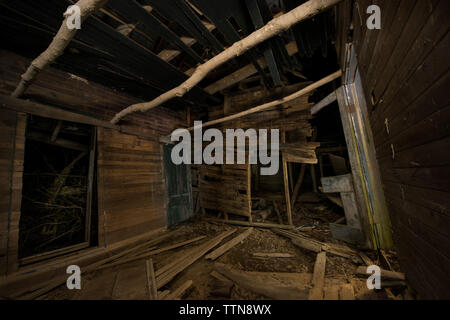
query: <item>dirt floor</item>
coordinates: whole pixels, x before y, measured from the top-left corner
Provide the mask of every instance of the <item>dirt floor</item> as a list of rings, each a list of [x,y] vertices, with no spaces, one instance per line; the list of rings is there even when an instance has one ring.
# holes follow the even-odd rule
[[[254,228],[253,232],[243,241],[214,261],[206,260],[203,256],[178,275],[159,291],[174,290],[190,279],[194,283],[181,298],[198,300],[209,299],[266,299],[268,298],[245,289],[234,282],[229,297],[221,297],[210,293],[216,279],[210,275],[216,262],[225,264],[239,270],[248,271],[286,273],[313,273],[317,253],[297,247],[288,239],[276,234],[269,229]],[[148,293],[145,260],[139,260],[82,275],[82,290],[68,290],[66,286],[62,286],[47,294],[43,299],[148,299]],[[207,239],[152,256],[155,270],[159,269],[196,246],[226,230],[237,229],[239,230],[222,242],[228,241],[248,228],[207,221],[201,218],[197,218],[173,227],[176,232],[174,236],[161,243],[156,247],[163,247],[200,236],[205,235]],[[331,237],[328,223],[336,221],[343,216],[341,209],[330,202],[312,195],[309,199],[298,202],[293,213],[294,223],[297,227],[306,226],[315,228],[310,231],[302,232],[315,239],[326,242],[339,243]],[[404,289],[392,289],[389,294],[384,290],[367,290],[364,278],[358,277],[355,273],[359,263],[350,259],[327,254],[325,279],[351,283],[355,290],[355,299],[376,299],[403,298]],[[287,258],[262,258],[253,256],[253,253],[285,253],[293,255]],[[393,271],[400,271],[394,251],[385,253]],[[382,266],[385,262],[379,260],[377,252],[364,252],[376,264]],[[272,215],[267,222],[277,223],[277,217]]]

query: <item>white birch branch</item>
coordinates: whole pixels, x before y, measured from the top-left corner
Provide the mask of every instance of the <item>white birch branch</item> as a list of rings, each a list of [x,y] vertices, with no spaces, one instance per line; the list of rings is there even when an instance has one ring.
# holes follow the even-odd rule
[[[37,76],[45,67],[54,62],[57,58],[63,54],[65,49],[74,37],[77,31],[77,28],[69,28],[67,22],[70,17],[67,12],[64,14],[65,18],[60,28],[48,48],[37,57],[31,64],[23,75],[20,82],[12,94],[13,97],[18,98],[22,95]],[[82,22],[89,16],[105,4],[108,0],[79,0],[75,5],[79,7],[80,11],[80,20]]]
[[[192,76],[179,86],[163,94],[151,101],[132,105],[117,113],[111,121],[114,124],[118,123],[122,118],[131,113],[139,111],[144,112],[156,107],[176,97],[182,97],[202,80],[204,79],[209,72],[235,57],[242,55],[245,52],[268,39],[288,29],[297,23],[312,17],[344,0],[310,0],[287,13],[279,17],[272,20],[262,28],[257,30],[245,38],[235,43],[230,47],[198,67],[196,69]]]

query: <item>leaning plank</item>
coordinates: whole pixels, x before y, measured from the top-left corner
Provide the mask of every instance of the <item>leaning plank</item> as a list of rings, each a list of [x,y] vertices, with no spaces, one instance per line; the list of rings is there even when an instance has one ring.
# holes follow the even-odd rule
[[[203,64],[197,67],[193,75],[179,86],[163,94],[149,102],[133,105],[128,107],[115,115],[111,122],[115,124],[128,114],[139,111],[144,112],[160,105],[176,97],[182,97],[205,78],[211,71],[237,56],[239,56],[257,45],[286,30],[292,26],[302,21],[312,17],[342,1],[343,0],[310,0],[285,14],[272,20],[264,26],[243,39],[236,42],[231,46]]]
[[[362,260],[365,265],[368,266],[374,265],[374,262],[365,254],[366,253],[360,252],[358,253]]]
[[[325,279],[326,261],[326,252],[321,252],[317,254],[315,265],[314,264],[314,269],[312,283],[313,288],[310,290],[308,300],[323,300],[323,291]]]
[[[283,176],[283,180],[284,190],[286,201],[287,217],[288,223],[289,225],[293,225],[292,212],[291,204],[290,191],[289,182],[288,167],[288,163],[284,154],[282,156]]]
[[[249,228],[244,232],[239,235],[233,239],[229,241],[223,245],[206,256],[205,258],[209,260],[214,260],[216,259],[231,249],[239,243],[246,239],[252,232],[254,228]]]
[[[268,228],[289,229],[294,229],[295,227],[296,226],[265,223],[251,222],[232,220],[226,220],[211,218],[209,218],[204,220],[214,222],[221,223],[225,223],[235,225],[247,226],[251,227]]]
[[[225,122],[244,117],[245,116],[256,113],[261,112],[286,103],[294,100],[304,95],[313,91],[318,88],[335,80],[341,77],[342,72],[340,70],[292,94],[282,98],[254,107],[238,113],[214,120],[207,122],[201,124],[201,126],[196,126],[188,128],[188,130],[192,131],[201,127],[206,127]],[[117,122],[111,122],[114,124]],[[303,159],[300,161],[304,161]]]
[[[174,261],[168,265],[162,268],[162,272],[157,272],[157,287],[160,288],[166,284],[170,281],[177,275],[203,256],[208,252],[215,247],[224,239],[236,231],[236,229],[226,231],[204,244],[198,247],[191,250],[185,255]]]
[[[388,280],[397,280],[402,281],[406,280],[405,274],[403,273],[381,269],[381,279]],[[364,276],[367,276],[367,267],[363,266],[357,267],[356,274]]]
[[[115,266],[134,261],[146,258],[150,256],[154,255],[171,250],[187,245],[205,238],[205,236],[200,236],[183,242],[182,242],[162,248],[153,250],[140,254],[139,255],[113,262],[102,266],[97,269],[98,270],[106,268],[110,268]]]
[[[152,259],[148,259],[147,261],[146,259],[146,273],[147,283],[149,294],[149,299],[152,300],[156,300],[158,296],[156,285],[155,275],[153,263]]]
[[[310,111],[312,116],[313,115],[314,115],[329,105],[337,100],[337,98],[336,91],[333,91],[333,92],[322,100],[312,107]]]
[[[322,188],[324,193],[333,193],[352,192],[354,191],[353,186],[353,181],[352,176],[351,174],[348,174],[339,176],[331,177],[325,177],[321,178]]]
[[[164,298],[164,300],[177,300],[181,299],[181,296],[192,286],[193,282],[192,280],[189,280],[187,281],[175,290]]]
[[[168,232],[157,237],[129,249],[124,250],[116,254],[111,255],[111,256],[93,263],[83,268],[83,274],[93,271],[97,270],[98,267],[104,264],[115,260],[141,249],[152,246],[175,234],[175,230],[171,232]],[[30,293],[20,296],[19,299],[26,300],[34,299],[44,294],[61,285],[66,282],[68,276],[64,275],[65,276],[58,277],[48,283],[42,287],[40,283],[35,288],[28,288]]]
[[[23,75],[21,80],[12,95],[13,97],[17,98],[21,96],[32,82],[36,78],[40,71],[52,63],[60,56],[64,53],[64,51],[76,34],[78,28],[70,28],[70,19],[72,19],[72,11],[68,10],[64,15],[65,18],[60,28],[47,49],[38,56],[31,64]],[[79,14],[81,21],[83,21],[100,8],[108,1],[106,0],[80,0],[75,4],[79,9]]]
[[[358,253],[354,250],[346,246],[323,242],[313,239],[299,233],[294,233],[290,231],[277,229],[272,229],[272,232],[285,237],[290,238],[295,245],[310,251],[317,252],[325,251],[328,253],[350,259],[360,260]]]
[[[280,300],[299,300],[308,298],[309,286],[311,279],[311,273],[280,273],[258,272],[248,272],[235,269],[227,265],[215,262],[214,267],[215,270],[241,287],[269,298]]]

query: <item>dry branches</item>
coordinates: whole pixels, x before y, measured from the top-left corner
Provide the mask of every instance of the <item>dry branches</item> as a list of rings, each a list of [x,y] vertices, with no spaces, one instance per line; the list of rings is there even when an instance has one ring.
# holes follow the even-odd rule
[[[235,43],[230,47],[198,67],[196,69],[192,76],[179,86],[163,94],[151,101],[132,105],[117,113],[111,121],[114,124],[118,123],[122,118],[131,113],[139,111],[144,112],[158,106],[175,97],[182,97],[202,80],[204,79],[209,72],[226,62],[237,56],[241,55],[245,52],[268,39],[288,29],[295,24],[312,17],[336,4],[343,0],[310,0],[287,13],[279,17],[272,20],[262,28],[254,32],[245,38]]]
[[[58,32],[49,46],[41,55],[34,60],[23,75],[21,80],[12,95],[14,97],[19,98],[26,90],[39,73],[40,71],[53,62],[60,56],[62,55],[65,49],[74,37],[77,31],[77,28],[69,28],[67,23],[70,16],[66,11],[64,20]],[[79,7],[80,11],[80,18],[81,22],[105,4],[108,0],[79,0],[75,5]]]

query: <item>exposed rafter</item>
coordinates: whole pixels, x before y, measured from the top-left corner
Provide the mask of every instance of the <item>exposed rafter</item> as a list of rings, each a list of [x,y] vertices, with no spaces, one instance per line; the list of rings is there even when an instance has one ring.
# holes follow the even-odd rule
[[[274,36],[288,29],[295,24],[312,17],[342,1],[343,0],[310,0],[287,13],[279,17],[272,20],[262,28],[254,32],[247,37],[235,43],[230,47],[203,64],[197,67],[193,75],[179,86],[163,94],[149,102],[132,105],[123,110],[115,115],[111,122],[115,124],[128,114],[139,111],[144,112],[160,105],[176,97],[182,97],[201,81],[204,79],[209,72],[233,58],[241,55],[257,45]]]

